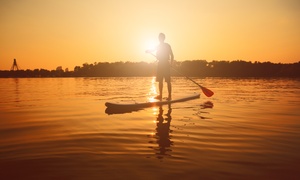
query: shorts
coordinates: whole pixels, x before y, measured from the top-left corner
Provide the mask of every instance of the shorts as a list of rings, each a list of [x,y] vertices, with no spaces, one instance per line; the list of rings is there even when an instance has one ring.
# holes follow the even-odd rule
[[[170,71],[170,66],[169,62],[165,62],[167,63],[158,63],[157,70],[156,81],[159,82],[163,82],[163,79],[165,79],[165,82],[171,82]]]

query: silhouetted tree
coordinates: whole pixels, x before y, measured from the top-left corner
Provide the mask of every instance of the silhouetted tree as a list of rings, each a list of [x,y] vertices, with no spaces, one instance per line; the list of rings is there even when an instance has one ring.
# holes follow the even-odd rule
[[[205,60],[187,60],[189,61],[176,62],[175,68],[186,76],[197,77],[300,77],[300,62],[287,64],[266,62],[259,62],[255,61],[254,63],[241,60],[229,61],[216,61],[208,62]],[[156,67],[155,63],[137,62],[120,62],[122,61],[110,63],[106,62],[95,62],[92,64],[85,63],[81,66],[75,66],[73,71],[64,71],[61,67],[55,70],[37,69],[32,70],[0,71],[0,77],[73,77],[115,77],[148,76],[155,76]],[[172,74],[176,76],[181,76],[173,70]]]

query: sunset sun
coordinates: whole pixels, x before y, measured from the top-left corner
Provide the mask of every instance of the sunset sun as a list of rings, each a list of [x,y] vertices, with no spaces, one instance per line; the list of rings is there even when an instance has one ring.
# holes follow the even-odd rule
[[[153,39],[148,39],[150,40],[146,40],[145,43],[145,50],[152,50],[156,48],[157,44],[157,42]]]

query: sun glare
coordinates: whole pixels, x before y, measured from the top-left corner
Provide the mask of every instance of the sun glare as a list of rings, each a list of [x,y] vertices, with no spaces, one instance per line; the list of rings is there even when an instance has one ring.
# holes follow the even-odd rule
[[[151,85],[150,90],[148,94],[148,101],[150,102],[154,102],[158,100],[154,98],[156,97],[155,96],[158,94],[156,90],[156,83],[155,85],[156,80],[155,82],[156,78],[154,77],[152,77],[151,81]]]
[[[145,46],[146,50],[151,50],[155,49],[155,48],[157,44],[157,42],[153,40],[148,40],[145,42]]]

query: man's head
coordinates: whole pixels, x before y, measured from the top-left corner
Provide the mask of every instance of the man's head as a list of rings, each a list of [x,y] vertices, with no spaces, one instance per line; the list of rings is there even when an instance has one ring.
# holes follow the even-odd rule
[[[165,34],[161,33],[160,33],[158,38],[161,43],[164,42],[165,38]]]

